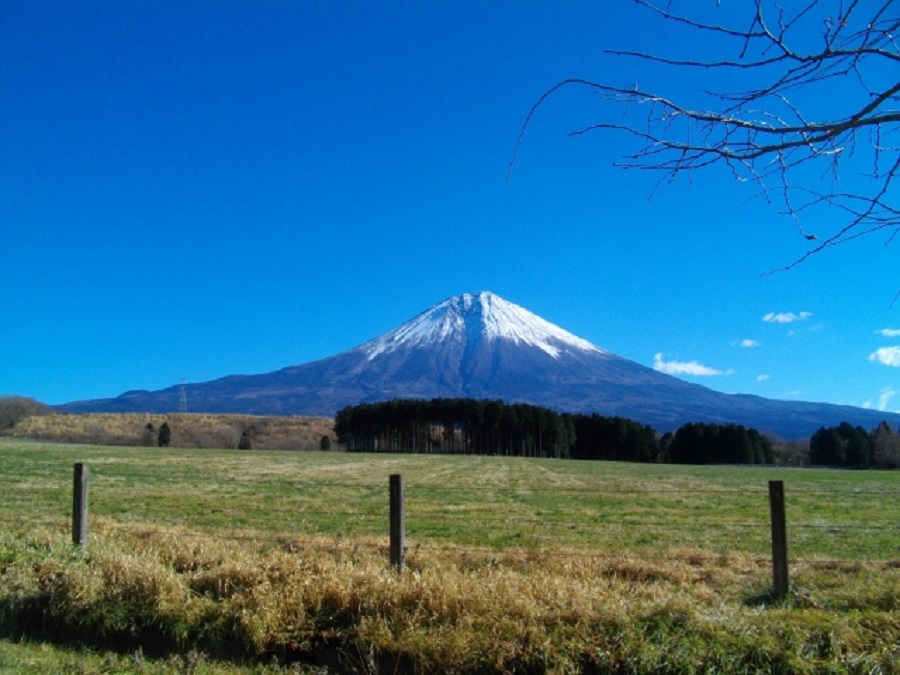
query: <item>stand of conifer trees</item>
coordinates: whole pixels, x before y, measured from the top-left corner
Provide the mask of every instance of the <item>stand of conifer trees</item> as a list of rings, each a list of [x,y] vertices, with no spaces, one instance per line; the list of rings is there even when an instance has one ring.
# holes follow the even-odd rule
[[[581,459],[640,462],[655,462],[660,460],[660,438],[658,432],[648,425],[643,425],[630,419],[619,417],[606,417],[596,414],[580,414],[573,417],[576,439],[570,454],[572,458]]]
[[[506,404],[500,401],[450,398],[428,400],[393,400],[388,402],[347,406],[336,414],[335,431],[339,442],[349,451],[378,452],[464,454],[483,454],[532,457],[568,457],[575,437],[572,415],[558,413],[542,407],[525,404]]]
[[[546,408],[527,404],[507,404],[501,401],[464,398],[439,398],[430,400],[399,400],[345,407],[337,413],[335,427],[338,442],[349,451],[366,452],[465,454],[566,458],[639,462],[667,462],[691,464],[720,463],[753,464],[774,462],[772,444],[756,430],[733,424],[688,424],[662,437],[651,427],[622,417],[606,417],[596,414],[561,414]]]
[[[704,464],[715,463],[738,464],[773,464],[775,460],[771,443],[755,429],[748,429],[741,425],[733,424],[687,423],[677,430],[668,448],[669,462],[680,464]]]

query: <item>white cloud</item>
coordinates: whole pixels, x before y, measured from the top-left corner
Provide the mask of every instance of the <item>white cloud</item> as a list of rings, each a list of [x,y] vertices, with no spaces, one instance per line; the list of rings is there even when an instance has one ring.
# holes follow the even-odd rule
[[[879,395],[877,410],[880,411],[885,411],[889,402],[897,393],[890,384],[882,389]],[[871,400],[868,400],[860,406],[866,409],[871,409],[873,404]]]
[[[900,329],[888,329],[887,328],[876,332],[881,335],[885,337],[900,337]]]
[[[812,316],[813,315],[809,312],[804,311],[797,314],[793,312],[780,312],[778,313],[770,312],[761,317],[764,322],[773,323],[791,323],[804,320]]]
[[[731,375],[733,371],[722,371],[703,365],[696,361],[685,362],[673,361],[663,361],[662,353],[656,353],[654,357],[654,369],[661,372],[672,375],[711,376]]]
[[[896,395],[896,391],[889,385],[881,390],[879,397],[878,408],[879,411],[885,411],[887,407],[889,401]]]
[[[761,374],[757,376],[756,381],[758,382],[762,382],[767,381],[771,378],[769,374]]]
[[[736,346],[747,348],[752,348],[760,346],[761,343],[759,341],[751,339],[743,339],[743,340],[733,343]]]
[[[897,367],[900,367],[900,346],[893,346],[889,347],[881,347],[867,357],[871,361],[877,361],[885,365]]]

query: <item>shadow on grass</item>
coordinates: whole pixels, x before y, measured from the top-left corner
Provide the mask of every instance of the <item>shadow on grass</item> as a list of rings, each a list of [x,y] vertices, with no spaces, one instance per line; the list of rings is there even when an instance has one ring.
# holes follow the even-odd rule
[[[783,597],[778,597],[772,588],[767,588],[751,593],[745,597],[742,602],[744,606],[762,609],[834,609],[829,604],[815,599],[809,591],[798,586],[791,584],[787,594]]]
[[[115,654],[121,659],[140,661],[144,658],[167,662],[180,673],[193,673],[200,664],[211,660],[242,668],[262,667],[265,671],[324,672],[340,675],[364,672],[415,672],[415,664],[408,654],[378,653],[374,646],[361,644],[350,629],[342,636],[314,636],[304,648],[279,647],[262,654],[252,652],[244,647],[238,639],[230,640],[221,635],[213,638],[198,635],[180,639],[170,633],[165,626],[99,632],[88,625],[78,626],[53,616],[49,594],[35,594],[10,600],[0,598],[0,638],[18,643],[42,643],[70,651]]]

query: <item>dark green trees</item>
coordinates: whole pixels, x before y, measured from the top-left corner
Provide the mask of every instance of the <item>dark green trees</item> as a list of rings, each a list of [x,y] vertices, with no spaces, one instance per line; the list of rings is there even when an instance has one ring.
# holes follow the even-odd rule
[[[821,428],[810,438],[810,463],[814,465],[860,467],[867,467],[872,465],[873,449],[869,434],[861,427],[855,427],[844,421],[838,428]]]
[[[348,406],[337,413],[334,430],[339,442],[351,451],[383,452],[415,452],[453,454],[495,454],[534,457],[568,457],[575,433],[571,416],[557,413],[548,409],[526,404],[505,404],[499,401],[483,401],[472,399],[441,399],[428,400],[393,400],[389,402]]]
[[[671,462],[683,464],[705,464],[714,463],[741,464],[774,463],[774,455],[771,443],[754,429],[748,429],[741,425],[731,424],[688,423],[677,430],[668,449]]]
[[[163,422],[159,429],[158,434],[158,447],[168,447],[171,440],[171,431],[169,426],[167,422]]]
[[[545,457],[640,462],[671,461],[681,463],[774,463],[773,449],[769,441],[755,430],[738,425],[689,424],[662,439],[652,427],[620,417],[560,414],[537,406],[470,399],[433,399],[425,400],[399,400],[346,407],[337,413],[335,427],[338,442],[350,451],[379,452],[466,454],[489,454],[509,456]]]
[[[658,434],[652,427],[619,417],[605,417],[595,414],[590,415],[574,415],[573,420],[576,440],[570,453],[573,458],[639,462],[654,462],[658,460],[660,448]]]

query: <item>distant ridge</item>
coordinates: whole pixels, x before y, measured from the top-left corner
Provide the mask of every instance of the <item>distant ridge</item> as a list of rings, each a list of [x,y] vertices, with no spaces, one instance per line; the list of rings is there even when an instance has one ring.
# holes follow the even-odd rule
[[[662,432],[672,430],[687,422],[741,423],[791,439],[809,436],[822,426],[835,426],[844,421],[871,429],[883,420],[900,425],[900,415],[847,406],[767,399],[748,395],[728,395],[669,376],[613,354],[492,293],[456,295],[437,304],[397,328],[345,352],[321,360],[258,375],[234,375],[208,382],[182,385],[193,412],[247,413],[265,415],[332,415],[343,406],[401,398],[472,397],[531,403],[566,412],[622,416],[650,425]],[[178,412],[182,384],[156,391],[131,391],[114,398],[75,402],[58,407],[70,412]]]

